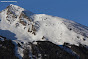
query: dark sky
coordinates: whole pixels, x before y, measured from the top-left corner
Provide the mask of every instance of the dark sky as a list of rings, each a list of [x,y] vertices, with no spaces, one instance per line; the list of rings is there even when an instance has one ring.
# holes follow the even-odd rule
[[[88,26],[88,0],[8,0],[11,1],[17,1],[17,3],[11,3],[7,2],[9,3],[0,2],[0,11],[4,9],[10,4],[14,4],[22,7],[26,9],[27,10],[34,12],[32,13],[42,14],[46,14],[50,15],[57,16],[67,19],[75,21],[84,25]],[[9,1],[7,0],[1,0],[4,1]]]

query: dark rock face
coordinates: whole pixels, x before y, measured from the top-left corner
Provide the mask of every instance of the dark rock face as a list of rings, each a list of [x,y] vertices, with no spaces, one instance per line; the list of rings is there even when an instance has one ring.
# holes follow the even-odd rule
[[[65,44],[61,46],[64,48],[61,48],[61,47],[57,45],[52,43],[53,42],[45,41],[37,41],[37,44],[32,43],[34,42],[29,42],[28,45],[27,43],[25,47],[22,47],[18,42],[18,47],[20,47],[24,49],[23,51],[23,55],[22,59],[88,59],[88,49],[84,46],[80,44],[79,46],[73,45],[68,44],[70,43],[65,43]],[[6,37],[4,40],[0,40],[0,59],[21,59],[19,58],[15,55],[15,46],[11,40],[7,40]],[[72,50],[72,53],[70,53],[64,49],[68,49]]]
[[[76,53],[79,57],[81,59],[88,59],[88,49],[81,45],[79,47],[74,45],[72,45],[71,48],[75,53],[76,51]]]
[[[45,59],[76,59],[76,56],[70,54],[59,47],[59,46],[52,43],[48,41],[41,41],[43,42],[39,41],[38,42],[38,43],[36,47],[38,48],[39,52],[40,53],[42,57],[40,58]],[[39,54],[34,52],[37,52],[35,48],[34,47],[33,45],[33,54]]]
[[[26,58],[32,59],[30,58],[36,59],[40,59],[38,58],[43,59],[74,59],[78,58],[74,55],[70,54],[64,50],[59,47],[59,46],[52,43],[48,41],[37,41],[37,45],[30,43],[32,44],[28,44],[31,46],[32,49],[31,52],[31,57],[29,57],[30,55],[30,53],[27,53],[31,50],[29,49],[28,48],[24,50],[24,54],[23,59],[28,59]],[[29,56],[28,57],[28,55],[29,55]]]
[[[11,40],[7,40],[1,41],[0,39],[0,59],[19,59],[19,58],[15,56],[15,51],[14,48],[15,50],[15,45],[13,44]]]
[[[37,41],[37,45],[34,44],[32,43],[29,44],[31,46],[31,50],[28,48],[26,50],[24,50],[25,53],[24,53],[24,56],[23,59],[27,59],[28,58],[29,59],[33,58],[33,59],[39,59],[40,58],[40,59],[88,59],[88,49],[84,46],[83,45],[76,46],[76,45],[69,45],[69,44],[62,45],[63,46],[63,48],[60,47],[60,46],[56,45],[51,42],[48,41]],[[70,49],[72,51],[72,53],[70,53],[64,49]],[[31,51],[31,55],[29,51]],[[69,46],[71,46],[69,47]],[[30,55],[28,56],[28,55]],[[29,53],[28,52],[29,52]],[[29,57],[30,56],[30,57]]]
[[[88,47],[87,49],[88,46],[87,46],[80,44],[79,45],[79,46],[67,44],[65,42],[65,47],[69,48],[73,51],[73,54],[74,52],[77,57],[78,55],[78,59],[88,59]],[[69,47],[69,46],[70,46],[71,47]]]

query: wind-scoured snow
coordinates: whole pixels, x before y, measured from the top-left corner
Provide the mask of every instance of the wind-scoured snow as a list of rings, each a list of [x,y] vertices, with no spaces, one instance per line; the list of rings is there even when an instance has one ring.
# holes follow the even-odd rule
[[[88,45],[88,27],[84,26],[70,20],[68,20],[58,17],[56,17],[44,14],[35,14],[29,11],[27,11],[24,9],[15,5],[10,5],[9,7],[4,10],[0,13],[0,31],[3,30],[9,31],[15,34],[16,35],[12,35],[16,38],[10,37],[7,38],[10,39],[24,42],[25,43],[31,41],[29,42],[38,41],[50,41],[58,45],[63,45],[65,42],[71,44],[80,45],[78,44]],[[11,35],[9,32],[8,35],[4,35],[2,36],[6,37]],[[1,35],[2,35],[1,31],[0,34]]]

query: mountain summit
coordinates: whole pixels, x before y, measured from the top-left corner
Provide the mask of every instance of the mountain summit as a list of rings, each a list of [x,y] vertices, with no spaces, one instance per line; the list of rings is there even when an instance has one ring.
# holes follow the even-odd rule
[[[75,46],[77,47],[81,45],[86,47],[85,48],[88,46],[88,27],[85,26],[77,23],[73,21],[64,19],[59,17],[52,16],[44,14],[35,14],[29,11],[25,10],[25,9],[18,6],[14,5],[11,4],[11,5],[6,8],[6,9],[1,12],[0,13],[0,36],[1,36],[0,40],[3,37],[16,43],[16,48],[18,44],[20,47],[19,46],[17,52],[20,56],[20,58],[24,57],[24,59],[26,59],[25,55],[23,54],[28,54],[27,57],[29,58],[33,58],[35,56],[36,59],[38,59],[38,55],[39,57],[41,59],[50,59],[52,58],[48,58],[49,56],[49,54],[47,53],[45,54],[41,52],[43,52],[46,50],[41,51],[41,49],[46,49],[48,52],[48,47],[52,48],[54,49],[53,50],[55,54],[55,50],[54,48],[57,48],[57,49],[56,51],[59,52],[58,49],[65,49],[63,51],[70,56],[70,54],[66,52],[68,51],[66,50],[70,50],[69,49],[62,47],[65,43],[65,45],[70,45],[67,47],[70,48],[69,46]],[[56,59],[60,58],[56,54],[57,58],[54,57],[53,59],[54,59],[54,58]],[[80,58],[81,55],[77,55],[78,57],[76,58]],[[45,45],[48,45],[47,48],[44,48]],[[41,48],[37,47],[40,46],[43,48]],[[49,47],[52,46],[51,43],[52,45],[53,43],[53,47]],[[47,58],[44,57],[44,55],[46,56]],[[72,52],[74,55],[76,54]],[[84,54],[84,58],[86,58],[85,56]],[[70,58],[69,56],[67,59]],[[36,49],[37,51],[37,52],[35,51]],[[33,52],[34,54],[34,55],[32,54]],[[75,57],[72,58],[75,59]],[[55,47],[54,45],[55,43]],[[37,44],[38,46],[36,46]],[[60,44],[61,46],[59,46]],[[60,47],[58,48],[56,47]],[[36,53],[37,55],[35,55]],[[24,48],[25,47],[27,48]],[[25,51],[27,52],[24,52]],[[28,52],[30,53],[27,53]]]
[[[81,44],[88,45],[88,28],[85,26],[79,24],[75,22],[68,20],[58,17],[54,17],[49,15],[41,14],[34,14],[30,12],[29,12],[22,8],[18,6],[14,5],[11,4],[11,5],[6,8],[8,9],[6,9],[0,13],[0,20],[1,18],[0,25],[0,29],[5,30],[6,30],[10,31],[16,35],[15,38],[16,36],[17,40],[20,40],[25,42],[26,41],[34,41],[41,40],[39,41],[45,40],[43,41],[47,40],[59,45],[61,45],[65,42],[72,44],[78,44],[76,45]],[[10,38],[8,37],[9,39],[13,39],[15,40],[14,38]],[[8,35],[10,35],[9,33]]]

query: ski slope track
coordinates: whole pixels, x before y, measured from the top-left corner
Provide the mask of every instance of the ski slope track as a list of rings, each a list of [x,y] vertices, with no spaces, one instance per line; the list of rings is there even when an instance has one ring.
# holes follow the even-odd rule
[[[63,45],[64,43],[64,42],[77,45],[81,44],[86,45],[88,45],[88,27],[84,26],[73,21],[64,19],[59,17],[52,16],[44,14],[35,14],[29,11],[27,11],[24,9],[18,6],[14,5],[11,4],[11,5],[6,8],[6,9],[1,12],[0,13],[0,35],[1,35],[8,38],[9,39],[20,41],[25,42],[23,43],[30,41],[30,42],[37,41],[50,41],[58,45]],[[13,33],[15,34],[10,34],[10,32]],[[4,34],[5,32],[6,34],[6,35]]]

